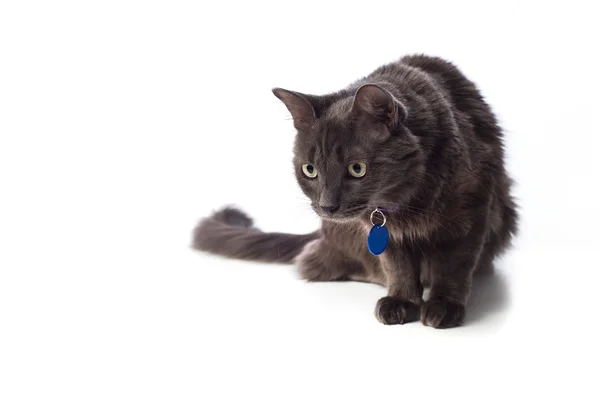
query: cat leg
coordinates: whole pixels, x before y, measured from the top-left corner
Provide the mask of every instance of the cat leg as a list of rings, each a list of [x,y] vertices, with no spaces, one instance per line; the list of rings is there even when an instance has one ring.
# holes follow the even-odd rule
[[[366,272],[363,266],[359,261],[352,258],[337,248],[330,244],[326,238],[321,238],[310,242],[306,245],[301,253],[296,257],[295,262],[298,268],[301,277],[309,281],[329,281],[352,280],[374,282]]]
[[[473,274],[479,261],[483,246],[474,236],[465,238],[463,242],[446,243],[437,246],[437,250],[430,253],[429,263],[432,273],[431,290],[429,298],[421,308],[421,321],[426,325],[436,328],[448,328],[462,325],[465,317],[465,306],[471,287]]]
[[[388,295],[380,299],[377,303],[375,310],[375,314],[378,320],[384,324],[403,324],[409,322],[415,321],[419,319],[419,311],[422,300],[423,287],[420,281],[420,259],[413,253],[400,245],[390,242],[389,246],[381,257],[381,266],[385,274],[387,283]]]
[[[494,266],[493,262],[497,251],[494,247],[489,244],[484,246],[480,256],[475,267],[474,276],[485,276],[490,275],[494,273]]]

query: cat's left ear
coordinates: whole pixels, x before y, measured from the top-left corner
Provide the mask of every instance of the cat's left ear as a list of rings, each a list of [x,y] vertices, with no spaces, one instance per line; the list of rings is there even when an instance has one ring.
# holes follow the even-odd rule
[[[352,110],[353,114],[360,119],[365,119],[369,122],[374,123],[381,123],[385,124],[389,127],[393,127],[405,120],[407,116],[407,108],[387,90],[375,84],[365,84],[358,89],[355,95]]]

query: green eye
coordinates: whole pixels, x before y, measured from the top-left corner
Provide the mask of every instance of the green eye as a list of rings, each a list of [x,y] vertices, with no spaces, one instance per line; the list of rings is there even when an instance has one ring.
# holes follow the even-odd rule
[[[364,176],[365,175],[367,170],[367,166],[366,163],[362,162],[354,162],[348,165],[348,171],[350,175],[356,178],[360,178]]]
[[[317,170],[313,165],[309,164],[305,164],[303,165],[302,166],[302,170],[305,175],[310,178],[316,178],[318,173],[317,174]]]

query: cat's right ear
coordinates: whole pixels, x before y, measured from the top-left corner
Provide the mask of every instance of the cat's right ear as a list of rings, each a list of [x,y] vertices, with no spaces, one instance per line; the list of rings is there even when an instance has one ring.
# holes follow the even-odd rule
[[[317,116],[315,109],[308,99],[307,96],[300,93],[279,88],[272,89],[273,94],[283,102],[291,114],[296,128],[301,131],[308,131],[314,124],[316,122]]]

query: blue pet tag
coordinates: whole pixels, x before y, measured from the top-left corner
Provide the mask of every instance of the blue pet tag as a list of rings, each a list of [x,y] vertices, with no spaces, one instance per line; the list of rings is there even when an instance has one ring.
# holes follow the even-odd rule
[[[372,227],[369,233],[368,238],[368,248],[370,252],[374,255],[379,255],[384,252],[388,244],[389,238],[389,233],[387,227],[381,224],[377,224]]]
[[[378,208],[371,213],[370,219],[373,226],[369,233],[367,242],[369,251],[374,255],[379,255],[384,252],[388,244],[389,240],[389,232],[386,226],[385,228],[386,219],[385,215]],[[373,216],[377,213],[379,213],[383,219],[383,223],[377,224],[373,223]]]

